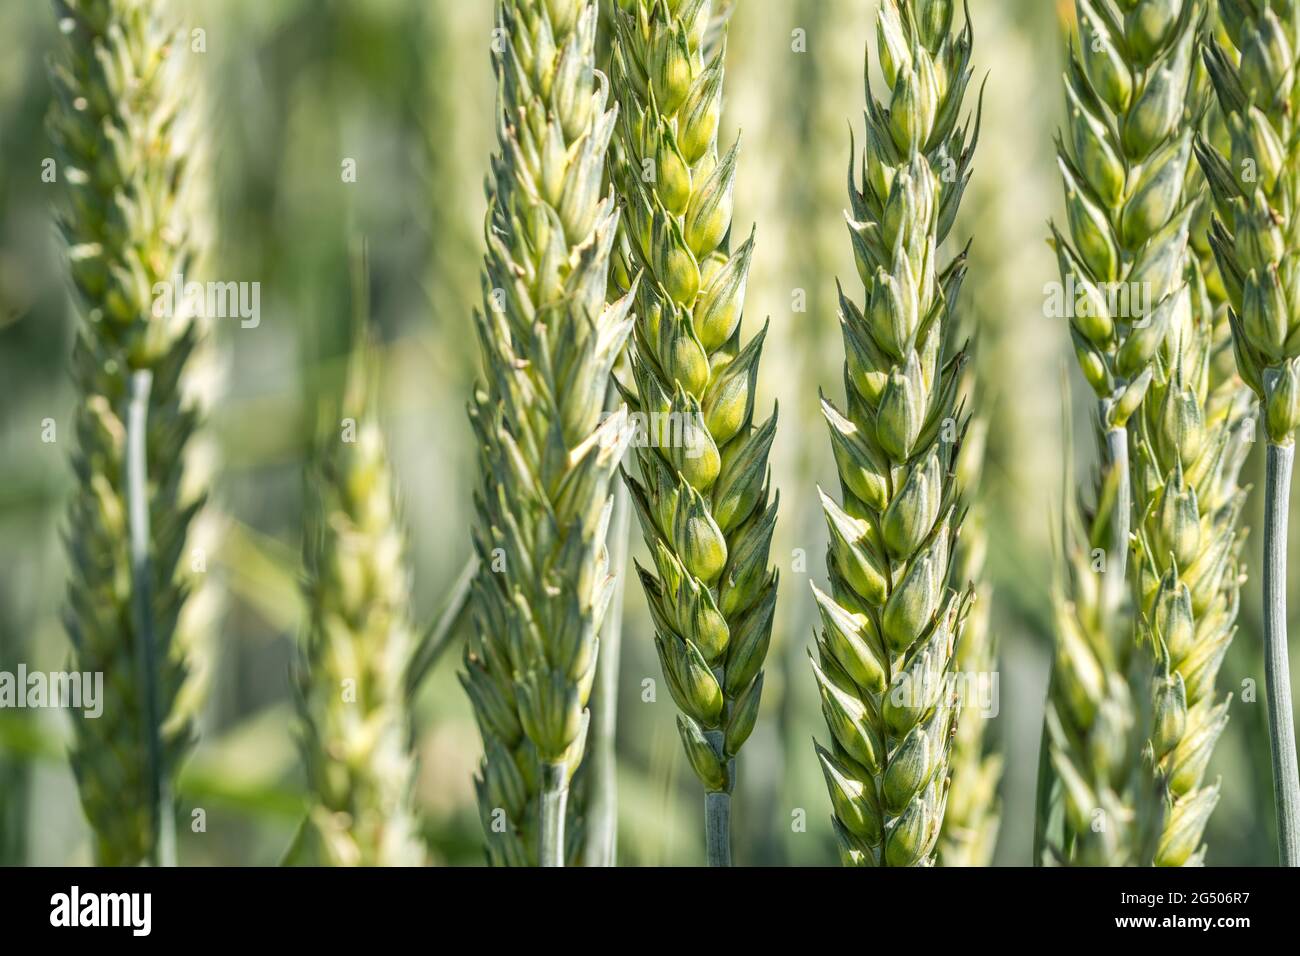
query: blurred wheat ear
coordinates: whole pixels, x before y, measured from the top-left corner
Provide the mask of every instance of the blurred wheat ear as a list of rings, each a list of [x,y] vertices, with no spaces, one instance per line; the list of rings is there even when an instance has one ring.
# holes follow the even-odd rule
[[[357,267],[355,342],[339,416],[327,416],[307,489],[310,506],[305,540],[306,596],[310,619],[298,688],[303,723],[301,745],[313,802],[308,819],[320,861],[332,865],[417,865],[424,859],[410,802],[413,777],[406,678],[415,641],[409,610],[410,578],[393,474],[374,406],[375,361],[366,320],[368,290],[363,260]]]
[[[1162,782],[1153,765],[1150,744],[1156,729],[1154,710],[1158,652],[1154,634],[1133,620],[1123,583],[1101,572],[1112,509],[1117,506],[1119,474],[1112,465],[1100,479],[1096,508],[1086,512],[1072,495],[1072,459],[1067,459],[1063,530],[1053,590],[1056,646],[1045,717],[1044,746],[1061,798],[1048,805],[1049,786],[1040,779],[1040,814],[1036,864],[1099,866],[1152,865],[1165,819]]]
[[[158,292],[196,264],[194,239],[207,225],[193,207],[191,167],[201,145],[187,139],[194,129],[183,122],[182,103],[194,100],[193,80],[181,69],[175,35],[161,25],[162,4],[137,0],[54,0],[61,44],[50,65],[56,97],[47,125],[59,158],[63,197],[57,216],[82,317],[73,358],[77,406],[76,490],[65,535],[72,568],[66,622],[77,670],[104,673],[104,714],[97,719],[76,718],[72,761],[84,810],[95,832],[96,858],[103,864],[171,863],[175,860],[172,782],[191,741],[189,716],[179,700],[187,669],[176,631],[192,587],[182,568],[190,527],[203,499],[188,492],[185,451],[198,423],[198,412],[186,395],[186,377],[202,331],[177,290]],[[154,307],[179,302],[178,312]]]
[[[1237,375],[1218,375],[1214,359],[1229,325],[1202,262],[1190,246],[1184,307],[1178,309],[1156,357],[1153,380],[1142,406],[1129,422],[1133,445],[1134,533],[1133,548],[1135,599],[1169,660],[1157,688],[1156,760],[1172,802],[1156,861],[1158,865],[1201,865],[1205,859],[1204,831],[1219,798],[1219,784],[1202,785],[1207,766],[1228,720],[1228,697],[1218,697],[1217,676],[1234,634],[1244,572],[1241,552],[1247,532],[1239,526],[1247,491],[1239,485],[1239,475],[1249,447],[1247,419],[1255,413],[1252,395]],[[1193,163],[1188,176],[1189,201],[1204,204],[1205,181]]]
[[[956,652],[956,667],[966,695],[956,726],[951,759],[953,781],[939,841],[938,858],[942,866],[984,867],[991,864],[1001,820],[998,789],[1002,773],[1002,758],[988,732],[990,714],[984,712],[982,695],[989,690],[997,703],[998,685],[990,683],[998,673],[997,642],[991,627],[992,586],[983,578],[988,542],[982,502],[973,501],[958,540],[950,584],[955,590],[975,585],[975,599]],[[956,483],[963,500],[970,501],[978,495],[978,476],[983,467],[987,421],[976,417],[969,426],[956,463]],[[972,391],[973,371],[966,371],[966,395]]]

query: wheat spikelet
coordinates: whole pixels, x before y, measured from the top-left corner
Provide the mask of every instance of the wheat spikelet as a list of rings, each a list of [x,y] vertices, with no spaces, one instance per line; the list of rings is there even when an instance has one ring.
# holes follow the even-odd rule
[[[203,502],[184,491],[185,450],[199,416],[183,393],[183,379],[201,333],[190,314],[154,315],[155,284],[191,270],[198,224],[188,219],[191,146],[186,140],[179,101],[187,95],[169,32],[158,22],[159,4],[142,0],[55,0],[62,45],[50,68],[57,97],[48,122],[67,196],[57,220],[68,245],[71,274],[86,321],[79,331],[72,365],[78,390],[76,488],[66,535],[72,569],[66,622],[78,670],[104,672],[106,698],[101,719],[77,719],[72,759],[84,809],[96,835],[96,857],[104,864],[167,862],[172,851],[170,785],[191,738],[187,718],[176,705],[187,670],[174,635],[190,589],[179,568],[190,523]]]
[[[735,782],[735,758],[757,718],[776,597],[776,576],[767,561],[776,514],[776,502],[769,504],[767,460],[775,430],[775,415],[760,427],[753,424],[754,394],[764,333],[743,344],[740,327],[753,238],[733,253],[728,250],[738,144],[720,157],[717,133],[722,94],[724,45],[707,58],[706,38],[714,20],[709,0],[666,4],[635,0],[615,15],[614,85],[621,107],[618,141],[622,156],[611,172],[626,209],[626,275],[639,275],[636,330],[629,351],[635,386],[628,399],[647,427],[638,446],[640,479],[627,479],[655,569],[638,568],[655,624],[657,648],[667,683],[680,711],[678,727],[689,761],[706,790],[706,832],[711,864],[729,863],[729,797]]]
[[[477,789],[492,863],[559,865],[580,847],[579,833],[563,827],[569,781],[582,758],[601,625],[612,591],[605,540],[610,514],[610,484],[628,438],[622,413],[604,418],[611,370],[631,326],[629,297],[605,307],[609,257],[618,224],[614,201],[600,196],[605,154],[617,115],[606,107],[606,81],[594,71],[597,5],[583,0],[500,0],[493,57],[499,82],[498,154],[490,178],[483,311],[476,316],[485,375],[471,405],[482,483],[476,495],[475,546],[481,563],[475,593],[476,635],[467,648],[463,679],[484,737],[485,759]]]

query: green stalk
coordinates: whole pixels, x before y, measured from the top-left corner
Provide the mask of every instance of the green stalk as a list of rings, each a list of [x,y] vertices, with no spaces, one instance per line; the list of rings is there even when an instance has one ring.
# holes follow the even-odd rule
[[[622,610],[628,559],[631,506],[627,487],[621,483],[616,490],[611,528],[608,540],[610,551],[610,572],[615,578],[611,607],[601,639],[596,684],[593,692],[591,736],[587,834],[584,861],[587,866],[615,866],[617,858],[617,768],[616,745],[620,653],[623,614]]]
[[[1126,427],[1107,428],[1105,436],[1107,460],[1117,477],[1116,497],[1111,518],[1111,530],[1112,534],[1110,563],[1107,568],[1107,581],[1122,583],[1126,580],[1128,544],[1130,533],[1132,494],[1128,452],[1128,435]]]
[[[169,811],[161,753],[157,657],[153,631],[150,544],[151,539],[148,491],[147,440],[148,411],[153,376],[149,369],[134,371],[129,381],[129,401],[126,429],[125,482],[127,497],[132,597],[132,618],[137,646],[138,675],[143,697],[143,728],[148,780],[149,814],[156,838],[149,845],[148,860],[153,865],[175,866],[174,822]]]
[[[705,795],[706,856],[709,867],[731,867],[730,821],[731,797],[730,793],[709,791]]]
[[[540,797],[541,828],[539,858],[539,865],[543,867],[563,867],[565,863],[565,816],[569,789],[567,764],[560,763],[544,765],[542,787]]]
[[[1294,732],[1288,656],[1286,594],[1287,536],[1290,490],[1295,448],[1294,443],[1278,444],[1267,444],[1266,473],[1265,565],[1264,570],[1266,679],[1280,857],[1283,866],[1300,866],[1300,781]]]

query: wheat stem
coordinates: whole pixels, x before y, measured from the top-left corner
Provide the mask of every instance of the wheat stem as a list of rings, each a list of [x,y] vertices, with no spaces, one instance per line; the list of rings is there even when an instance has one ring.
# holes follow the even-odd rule
[[[1291,481],[1295,451],[1295,443],[1283,444],[1267,444],[1266,477],[1265,565],[1264,570],[1266,684],[1280,855],[1282,866],[1300,866],[1300,781],[1294,732],[1288,651],[1286,584],[1287,580],[1287,534]]]
[[[153,376],[149,369],[135,371],[130,377],[126,426],[125,484],[127,492],[128,528],[132,585],[132,618],[137,646],[137,669],[143,701],[142,724],[148,781],[149,814],[156,837],[150,842],[149,860],[154,865],[174,865],[174,829],[167,824],[173,817],[164,799],[165,783],[161,753],[157,652],[154,636],[152,605],[152,576],[147,451],[148,412]],[[163,837],[170,829],[172,833],[170,840]]]
[[[1036,867],[1042,866],[1049,862],[1049,848],[1060,842],[1061,837],[1059,813],[1060,809],[1059,783],[1053,770],[1051,756],[1051,738],[1048,726],[1045,721],[1040,733],[1036,774],[1034,830],[1032,852],[1032,865]],[[1045,698],[1051,700],[1055,694],[1050,678]]]
[[[1106,428],[1105,436],[1107,463],[1115,472],[1118,477],[1114,507],[1111,519],[1110,563],[1106,570],[1106,581],[1114,586],[1122,587],[1126,579],[1132,504],[1132,490],[1128,449],[1128,433],[1126,427]]]
[[[732,865],[730,816],[731,810],[731,793],[711,791],[705,793],[705,814],[706,854],[707,864],[711,867],[728,867]]]
[[[564,867],[566,858],[565,847],[565,816],[569,792],[568,769],[564,763],[544,765],[540,797],[541,831],[540,836],[539,865],[543,867]]]
[[[592,701],[593,715],[589,761],[589,786],[587,804],[587,834],[583,860],[586,866],[615,866],[617,861],[618,814],[616,741],[619,693],[619,672],[623,616],[622,610],[630,545],[631,502],[626,485],[620,484],[615,491],[615,501],[608,541],[611,557],[610,572],[615,580],[610,612],[601,636],[600,656]]]

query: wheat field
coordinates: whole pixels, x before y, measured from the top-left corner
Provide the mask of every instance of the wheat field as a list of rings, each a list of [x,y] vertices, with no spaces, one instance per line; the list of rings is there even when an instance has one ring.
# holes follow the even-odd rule
[[[354,863],[687,866],[1274,864],[1294,843],[1278,653],[1295,632],[1275,598],[1300,589],[1279,489],[1300,405],[1293,315],[1295,138],[1284,96],[1251,112],[1275,65],[1244,41],[1283,0],[969,0],[969,14],[944,0],[344,0],[65,0],[0,4],[0,291],[0,865]],[[1059,314],[1061,285],[1100,276],[1140,285],[1157,258],[1170,269],[1148,309],[1111,327]],[[98,669],[104,718],[24,697],[14,678]],[[1148,86],[1161,66],[1173,71],[1157,137],[1114,75]],[[149,21],[152,31],[114,51],[146,84],[104,74],[94,51]],[[683,442],[658,449],[615,426],[660,414]],[[891,702],[887,689],[934,677],[921,704]],[[1246,160],[1263,168],[1258,191],[1233,173]],[[131,788],[129,814],[104,798],[114,785]],[[1095,841],[1094,813],[1126,821]],[[131,403],[146,370],[154,391]]]

